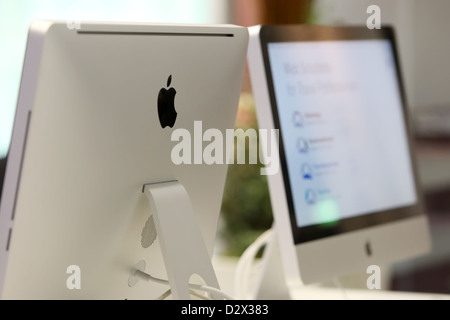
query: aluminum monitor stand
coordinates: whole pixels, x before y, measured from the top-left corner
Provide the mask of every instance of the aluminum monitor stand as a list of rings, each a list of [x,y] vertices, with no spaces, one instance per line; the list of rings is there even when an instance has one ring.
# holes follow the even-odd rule
[[[189,292],[189,283],[191,276],[195,274],[201,277],[208,286],[220,289],[220,287],[199,227],[196,220],[190,199],[184,187],[177,181],[166,182],[144,185],[143,191],[149,201],[156,229],[159,239],[161,249],[172,293],[174,299],[181,300],[187,300],[191,298]],[[213,293],[212,298],[216,299],[221,298]]]
[[[277,232],[277,230],[272,233],[271,239],[264,250],[262,264],[260,274],[258,275],[257,284],[252,298],[259,300],[291,300],[291,295],[286,280],[285,274],[282,263]],[[274,226],[271,227],[275,230]]]

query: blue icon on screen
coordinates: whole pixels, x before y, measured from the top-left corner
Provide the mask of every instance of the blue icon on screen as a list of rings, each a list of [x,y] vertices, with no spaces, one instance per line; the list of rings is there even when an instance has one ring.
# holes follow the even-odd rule
[[[305,163],[302,165],[301,172],[303,179],[308,180],[312,180],[313,178],[313,174],[312,169],[310,165],[306,163]]]
[[[314,190],[312,189],[307,189],[305,193],[305,200],[307,204],[312,205],[316,203],[316,194]]]

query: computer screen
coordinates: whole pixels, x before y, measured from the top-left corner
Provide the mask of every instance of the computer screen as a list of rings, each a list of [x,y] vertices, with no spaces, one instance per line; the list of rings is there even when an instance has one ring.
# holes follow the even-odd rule
[[[365,272],[369,265],[385,265],[426,252],[430,247],[427,219],[424,213],[414,159],[414,144],[409,127],[408,110],[403,89],[393,29],[386,26],[379,30],[370,30],[363,26],[345,26],[280,25],[252,27],[249,54],[250,72],[260,128],[279,129],[280,172],[268,177],[273,213],[286,275],[291,284],[300,279],[304,283],[312,283],[347,274]]]
[[[343,220],[395,208],[412,205],[417,202],[407,136],[402,111],[402,104],[392,47],[387,39],[368,40],[274,43],[268,43],[268,51],[283,143],[285,158],[295,215],[295,222],[298,227],[325,224],[331,225]]]

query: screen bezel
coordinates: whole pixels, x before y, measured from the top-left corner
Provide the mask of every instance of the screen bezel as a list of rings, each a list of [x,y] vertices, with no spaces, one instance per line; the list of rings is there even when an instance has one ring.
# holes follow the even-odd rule
[[[379,225],[423,214],[421,194],[419,190],[419,186],[412,139],[410,124],[408,118],[407,106],[400,69],[393,28],[388,26],[378,29],[370,30],[365,27],[340,27],[293,25],[283,26],[261,26],[260,35],[261,48],[273,118],[275,129],[280,129],[279,142],[281,171],[282,175],[293,238],[295,245],[300,244],[324,238]],[[410,158],[414,178],[416,201],[414,205],[369,213],[358,216],[337,220],[331,224],[327,223],[298,227],[293,200],[288,172],[283,140],[274,88],[268,49],[268,43],[276,43],[323,41],[358,40],[373,40],[383,39],[390,42],[395,63],[397,83],[401,100],[404,126],[407,135]]]
[[[4,156],[5,157],[0,156],[0,206],[2,201],[3,189],[4,181],[6,173],[6,166],[8,155]]]

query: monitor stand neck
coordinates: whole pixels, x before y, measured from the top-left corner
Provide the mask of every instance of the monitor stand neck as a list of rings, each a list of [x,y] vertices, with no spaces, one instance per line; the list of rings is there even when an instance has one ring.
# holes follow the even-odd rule
[[[287,284],[284,269],[282,264],[278,236],[274,230],[271,238],[264,251],[262,259],[262,264],[260,273],[258,276],[255,292],[253,294],[255,300],[290,300],[291,298],[290,290]],[[276,231],[276,228],[272,228]]]
[[[189,196],[182,184],[177,181],[145,185],[143,190],[149,202],[159,240],[160,246],[172,293],[174,299],[180,300],[186,300],[190,299],[189,288],[189,283],[191,276],[195,274],[201,277],[208,286],[220,289],[214,269],[195,216]],[[220,298],[212,294],[213,299]]]

